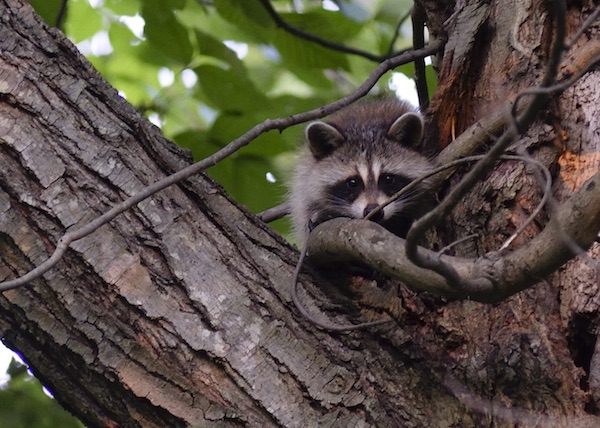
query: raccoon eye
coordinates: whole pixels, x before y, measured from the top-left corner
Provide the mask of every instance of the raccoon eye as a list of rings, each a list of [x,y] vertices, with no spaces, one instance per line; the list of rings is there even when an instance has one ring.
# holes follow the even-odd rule
[[[381,175],[378,181],[378,188],[388,196],[391,196],[405,186],[410,182],[410,180],[402,176],[395,174],[388,173]]]
[[[349,178],[343,179],[327,188],[327,192],[335,203],[338,205],[341,203],[351,203],[360,195],[364,188],[363,182],[359,176],[353,176]]]
[[[357,188],[359,185],[359,181],[356,177],[352,177],[346,180],[346,185],[350,188]]]
[[[392,174],[384,174],[381,178],[383,184],[390,186],[395,184],[397,180],[397,176],[396,176]]]

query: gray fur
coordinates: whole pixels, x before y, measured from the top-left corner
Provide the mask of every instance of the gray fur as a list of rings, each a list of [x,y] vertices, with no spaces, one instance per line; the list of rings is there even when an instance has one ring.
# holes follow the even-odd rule
[[[423,136],[423,122],[421,117],[409,104],[395,100],[387,100],[355,105],[339,112],[323,122],[319,121],[310,124],[306,130],[306,142],[294,170],[291,182],[289,196],[294,233],[299,241],[304,241],[311,227],[329,218],[338,217],[362,218],[371,207],[379,204],[388,198],[382,192],[379,177],[389,174],[402,177],[402,182],[415,179],[432,169],[433,164],[428,158],[418,152]],[[391,219],[406,218],[409,223],[417,214],[411,210],[429,189],[429,183],[425,180],[416,191],[385,207],[380,223],[397,234],[396,226],[390,226]],[[338,187],[344,191],[361,193],[352,202],[332,197],[331,188],[337,183],[344,183]],[[359,188],[353,183],[348,184],[348,190],[344,186],[349,177],[361,177]],[[395,183],[400,181],[394,178]]]

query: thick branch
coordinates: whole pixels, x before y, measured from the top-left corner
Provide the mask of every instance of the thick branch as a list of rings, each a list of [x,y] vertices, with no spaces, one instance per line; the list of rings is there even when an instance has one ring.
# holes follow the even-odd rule
[[[404,240],[393,235],[377,224],[360,220],[335,219],[318,226],[313,232],[309,240],[309,257],[316,263],[326,265],[332,262],[352,260],[360,261],[379,271],[399,279],[415,290],[431,292],[440,295],[486,302],[496,302],[531,286],[557,269],[574,256],[570,246],[562,237],[567,236],[582,248],[590,248],[600,230],[600,173],[597,173],[568,200],[560,206],[556,216],[541,233],[524,246],[504,256],[490,254],[486,257],[473,260],[435,254],[437,253],[418,247],[419,254],[434,259],[439,259],[454,269],[465,284],[459,288],[452,287],[444,277],[430,270],[418,267],[406,258]]]

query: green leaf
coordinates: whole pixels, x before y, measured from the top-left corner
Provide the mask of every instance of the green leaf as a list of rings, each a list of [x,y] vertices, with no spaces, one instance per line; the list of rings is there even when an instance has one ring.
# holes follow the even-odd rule
[[[301,68],[314,70],[329,69],[342,69],[346,70],[349,68],[346,56],[343,54],[321,46],[317,44],[297,37],[281,29],[277,29],[273,42],[280,54],[286,66],[293,68]]]
[[[142,56],[144,55],[142,46],[132,47],[129,51],[113,53],[108,59],[99,63],[95,60],[94,65],[106,75],[111,76],[111,81],[116,88],[123,92],[126,96],[128,101],[134,105],[139,106],[151,103],[159,87],[158,80],[158,66],[149,63],[143,60]]]
[[[29,0],[29,2],[34,9],[43,19],[47,25],[52,26],[56,26],[56,20],[60,12],[62,6],[63,0]]]
[[[253,111],[258,106],[266,102],[264,95],[256,89],[254,85],[249,79],[244,70],[225,69],[212,65],[206,64],[195,68],[194,70],[198,76],[201,91],[207,98],[211,105],[221,110],[240,114]]]
[[[135,16],[140,10],[140,5],[139,0],[105,0],[104,3],[105,7],[113,12],[117,15],[124,16]]]
[[[144,33],[149,43],[155,48],[170,58],[182,64],[189,64],[194,50],[190,41],[188,29],[183,26],[176,18],[174,13],[175,9],[181,8],[185,3],[178,0],[170,0],[166,1],[156,0],[145,0],[142,7],[141,14],[145,21]]]
[[[425,69],[425,71],[426,81],[429,93],[429,97],[430,99],[435,92],[437,88],[438,80],[437,75],[432,65],[427,65]]]
[[[132,45],[139,42],[139,40],[125,24],[118,22],[113,22],[108,31],[109,39],[114,51],[120,53],[130,52]]]
[[[199,30],[207,34],[211,34],[220,41],[229,40],[250,41],[244,31],[223,18],[214,8],[210,8],[206,6],[202,6],[200,2],[192,1],[188,1],[184,9],[175,12],[178,19],[182,24],[191,29]]]
[[[210,140],[207,132],[203,131],[195,131],[189,130],[176,135],[173,137],[173,141],[177,143],[178,146],[188,149],[192,152],[193,157],[196,162],[214,153],[222,147],[220,143],[217,144]]]
[[[271,183],[267,179],[267,173],[276,173],[276,168],[272,161],[273,157],[267,154],[268,150],[265,150],[265,154],[256,154],[243,150],[218,163],[207,171],[208,175],[220,183],[233,198],[247,207],[254,212],[259,212],[280,203],[285,192],[282,182]],[[221,144],[214,144],[209,135],[201,132],[187,132],[174,137],[177,144],[190,149],[196,160],[202,159],[212,154],[219,149]],[[264,140],[251,143],[263,147]]]
[[[291,26],[308,33],[326,40],[340,43],[348,41],[357,35],[361,30],[362,26],[358,23],[337,12],[326,11],[321,9],[300,14],[294,13],[281,13],[280,15],[283,20]]]
[[[216,9],[222,17],[246,33],[252,40],[266,42],[270,41],[270,30],[275,28],[275,24],[259,0],[215,0],[215,5]]]
[[[65,24],[65,30],[73,42],[77,43],[90,38],[98,32],[103,29],[102,18],[99,11],[91,7],[87,1],[83,0],[73,0],[69,2],[69,14],[68,19]]]
[[[9,368],[10,379],[9,384],[0,388],[0,419],[2,427],[19,428],[53,428],[57,427],[66,428],[83,428],[82,424],[61,407],[57,402],[45,394],[40,383],[27,372],[27,368],[13,360]]]
[[[401,17],[405,16],[410,11],[413,6],[413,0],[382,0],[379,5],[378,10],[374,13],[374,18],[379,22],[385,23],[392,27],[396,27]],[[410,22],[409,18],[408,22]]]
[[[225,45],[222,40],[219,40],[201,31],[195,31],[195,33],[199,48],[201,54],[207,56],[214,57],[229,65],[229,67],[239,73],[245,73],[245,67],[243,62],[238,57],[235,52]]]
[[[408,63],[400,66],[395,69],[394,71],[399,72],[412,79],[414,79],[414,64],[412,63]]]

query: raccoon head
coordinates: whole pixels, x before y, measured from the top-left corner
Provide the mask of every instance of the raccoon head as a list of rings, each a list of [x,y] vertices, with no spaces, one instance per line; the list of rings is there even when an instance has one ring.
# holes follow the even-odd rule
[[[311,123],[307,128],[305,132],[307,141],[310,149],[314,157],[318,160],[331,154],[347,140],[347,137],[335,127],[325,122],[320,121]],[[424,127],[422,118],[419,114],[412,112],[407,112],[398,117],[389,127],[386,132],[386,138],[393,141],[410,148],[416,148],[420,146],[423,138],[423,131]]]
[[[418,152],[423,138],[423,122],[420,115],[410,110],[405,104],[393,103],[380,103],[350,109],[347,113],[337,115],[328,120],[311,123],[306,129],[306,140],[308,149],[297,167],[290,197],[293,218],[297,234],[313,227],[329,219],[337,217],[363,218],[405,186],[431,169],[431,162]],[[415,210],[421,197],[428,189],[429,184],[425,181],[413,191],[387,206],[371,218],[398,235],[404,236],[414,218],[418,216]]]

